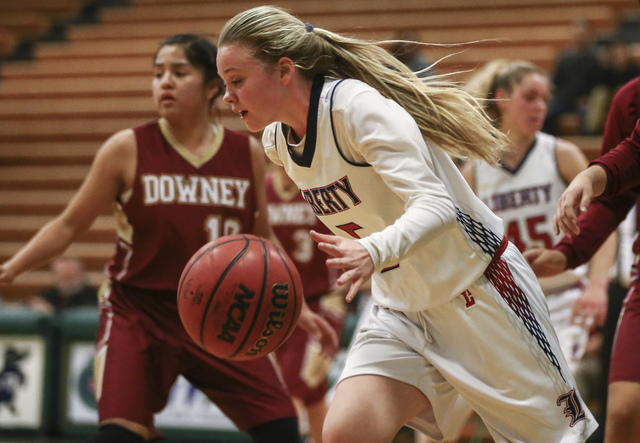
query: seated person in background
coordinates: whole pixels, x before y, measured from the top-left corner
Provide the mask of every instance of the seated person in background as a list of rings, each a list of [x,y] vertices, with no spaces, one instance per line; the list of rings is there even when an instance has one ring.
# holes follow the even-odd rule
[[[97,307],[97,290],[88,283],[81,260],[76,257],[63,256],[57,258],[51,262],[51,269],[54,275],[55,283],[54,285],[46,289],[30,300],[30,305],[35,309],[50,313],[54,313],[66,308],[82,306],[93,306]]]
[[[599,80],[590,95],[584,122],[584,134],[602,135],[609,108],[613,97],[620,87],[640,75],[640,66],[635,60],[628,43],[617,35],[602,38],[599,45],[598,54],[600,66]]]
[[[554,71],[552,75],[553,94],[545,121],[543,131],[552,135],[575,135],[581,133],[583,121],[587,111],[589,96],[596,85],[601,74],[600,64],[594,49],[591,24],[584,20],[576,20],[573,24],[573,33],[572,40],[568,47],[559,53],[555,61]]]

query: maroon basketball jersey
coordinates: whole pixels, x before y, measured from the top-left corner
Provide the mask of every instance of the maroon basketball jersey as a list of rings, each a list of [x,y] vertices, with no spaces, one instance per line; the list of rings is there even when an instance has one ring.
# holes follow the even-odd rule
[[[183,268],[194,253],[204,244],[224,235],[253,232],[256,208],[255,187],[248,136],[218,127],[217,136],[207,157],[197,158],[176,142],[170,143],[171,134],[161,129],[162,122],[151,122],[134,129],[137,145],[137,169],[132,191],[117,204],[118,241],[115,254],[107,270],[111,278],[126,284],[149,289],[176,290]]]
[[[326,266],[325,262],[328,257],[325,253],[319,250],[308,232],[312,229],[322,233],[332,234],[329,230],[321,223],[314,213],[312,208],[299,192],[288,195],[277,187],[273,175],[268,175],[266,181],[266,187],[269,217],[273,230],[287,252],[294,262],[301,276],[305,297],[310,298],[323,295],[329,292],[336,274]]]

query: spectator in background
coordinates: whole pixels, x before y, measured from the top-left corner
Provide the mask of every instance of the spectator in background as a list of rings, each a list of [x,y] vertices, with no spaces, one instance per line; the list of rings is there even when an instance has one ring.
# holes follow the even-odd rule
[[[417,31],[413,30],[406,30],[397,32],[392,39],[398,41],[389,47],[389,52],[400,61],[419,76],[423,78],[434,74],[432,63],[428,58],[424,56],[420,43],[420,37]]]
[[[597,83],[590,95],[584,123],[584,133],[594,135],[602,134],[608,111],[613,97],[620,87],[640,74],[640,67],[632,56],[628,43],[620,37],[615,35],[601,39],[597,53],[600,65],[600,75]]]
[[[582,132],[582,123],[587,111],[589,96],[596,85],[601,74],[600,65],[593,46],[592,31],[589,21],[577,20],[573,25],[573,37],[570,45],[560,53],[555,62],[555,67],[552,78],[554,96],[550,103],[543,131],[552,135],[571,135]]]
[[[51,270],[54,275],[55,281],[54,285],[46,289],[33,298],[30,303],[33,308],[49,313],[55,313],[67,308],[83,306],[93,306],[97,307],[97,290],[88,283],[81,260],[76,257],[62,256],[53,260],[51,264]]]

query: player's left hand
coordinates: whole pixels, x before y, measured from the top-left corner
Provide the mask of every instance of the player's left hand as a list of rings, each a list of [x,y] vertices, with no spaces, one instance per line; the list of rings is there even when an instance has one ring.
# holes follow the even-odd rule
[[[312,230],[310,233],[313,240],[317,242],[319,249],[334,257],[326,261],[327,266],[332,268],[339,269],[343,271],[342,275],[337,279],[337,284],[341,286],[349,282],[352,283],[345,298],[346,302],[351,302],[360,289],[370,278],[374,271],[374,264],[367,250],[360,243],[355,240],[340,237],[333,235],[322,234]]]
[[[333,327],[321,316],[311,310],[305,300],[303,305],[298,324],[300,327],[316,339],[322,347],[322,354],[331,357],[335,355],[339,347],[339,339],[337,334]]]

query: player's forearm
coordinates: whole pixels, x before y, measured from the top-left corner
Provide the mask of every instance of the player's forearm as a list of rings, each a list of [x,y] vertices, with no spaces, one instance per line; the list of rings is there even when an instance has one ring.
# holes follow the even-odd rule
[[[66,250],[75,237],[75,231],[66,225],[59,217],[46,224],[23,248],[22,248],[11,258],[5,263],[5,267],[9,268],[15,277],[39,265],[48,261]]]
[[[615,230],[593,256],[589,263],[589,267],[588,276],[590,285],[603,289],[608,288],[610,277],[610,270],[614,263],[617,249],[617,235]]]

